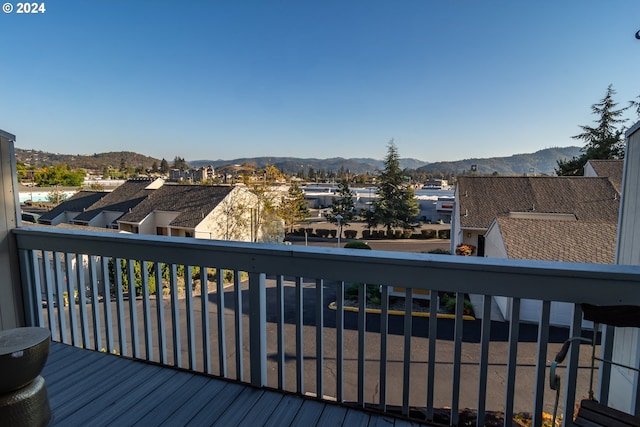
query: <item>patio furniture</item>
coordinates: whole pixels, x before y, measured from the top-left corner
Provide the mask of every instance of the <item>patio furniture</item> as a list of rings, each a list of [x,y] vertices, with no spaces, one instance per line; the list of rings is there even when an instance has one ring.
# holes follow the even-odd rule
[[[51,414],[44,379],[39,375],[43,368],[48,356],[50,341],[50,333],[48,329],[36,327],[26,327],[0,331],[0,384],[0,425],[13,426],[46,426],[51,418]]]

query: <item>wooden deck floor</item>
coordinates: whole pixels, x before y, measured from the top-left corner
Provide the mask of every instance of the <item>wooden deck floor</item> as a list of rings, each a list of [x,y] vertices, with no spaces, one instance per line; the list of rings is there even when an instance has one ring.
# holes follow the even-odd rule
[[[382,416],[357,409],[243,385],[202,375],[131,360],[52,342],[47,363],[42,373],[45,380],[53,417],[51,426],[126,426],[130,425],[149,426],[203,426],[208,425],[231,426],[339,426],[411,426],[419,424],[388,416]]]

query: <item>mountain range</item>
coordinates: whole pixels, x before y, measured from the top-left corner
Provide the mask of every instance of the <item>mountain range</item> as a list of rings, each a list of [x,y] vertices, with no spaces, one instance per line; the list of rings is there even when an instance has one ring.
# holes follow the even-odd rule
[[[527,154],[518,154],[506,157],[475,158],[446,162],[435,162],[431,163],[411,158],[400,159],[400,164],[403,169],[410,169],[429,174],[460,174],[471,171],[473,164],[478,174],[521,175],[526,173],[553,174],[558,160],[569,159],[580,154],[581,147],[554,147]],[[341,169],[351,174],[374,173],[384,168],[384,161],[370,158],[344,158],[338,157],[325,159],[284,157],[254,157],[228,160],[193,160],[186,162],[192,167],[199,167],[211,165],[217,168],[226,166],[247,164],[260,168],[270,164],[287,173],[292,174],[303,171],[308,174],[309,169],[339,172]],[[71,155],[16,148],[16,160],[27,165],[37,166],[67,164],[74,168],[81,168],[101,171],[106,167],[118,168],[122,166],[150,168],[154,162],[159,165],[162,160],[132,152],[119,152],[97,153],[90,155]],[[166,159],[171,163],[172,159]]]
[[[547,174],[553,174],[559,160],[570,159],[575,156],[579,156],[581,152],[581,147],[572,146],[570,147],[558,147],[545,149],[529,154],[518,154],[506,157],[480,158],[473,158],[455,161],[431,163],[411,158],[400,158],[400,164],[401,168],[429,174],[460,174],[471,170],[472,164],[476,166],[477,174],[521,175],[526,173]],[[287,173],[296,173],[302,170],[308,172],[309,167],[318,170],[332,171],[336,172],[342,169],[352,174],[373,173],[384,168],[384,161],[370,158],[343,158],[339,157],[323,159],[310,158],[272,157],[256,157],[252,158],[240,158],[232,160],[195,160],[187,162],[194,167],[199,167],[210,165],[217,167],[232,165],[252,164],[260,168],[270,164]]]

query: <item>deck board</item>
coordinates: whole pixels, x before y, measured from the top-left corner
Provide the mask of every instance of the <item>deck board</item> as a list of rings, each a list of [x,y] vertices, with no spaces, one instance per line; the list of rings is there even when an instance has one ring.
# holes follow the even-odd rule
[[[95,351],[81,349],[53,342],[51,346],[49,358],[42,372],[46,385],[53,417],[50,426],[84,425],[101,426],[162,425],[277,426],[287,425],[308,426],[375,426],[408,426],[416,424],[389,416],[382,416],[351,407],[347,407],[268,389],[261,389],[200,374],[133,360]]]
[[[307,426],[316,425],[318,422],[326,404],[317,401],[305,400],[302,405],[296,416],[290,426],[296,426],[303,427]]]
[[[114,374],[117,375],[118,371],[111,368],[115,363],[115,356],[107,359],[98,357],[93,363],[66,375],[56,382],[51,381],[51,385],[47,384],[47,388],[49,395],[50,405],[58,407],[70,400],[78,401],[77,397],[82,396],[86,390],[97,389],[98,384],[100,389],[106,389],[106,387],[111,385]],[[78,381],[82,378],[91,378],[91,381]],[[127,369],[135,370],[135,366]],[[103,384],[104,380],[108,384]]]
[[[255,425],[255,419],[261,419],[265,420],[268,419],[284,396],[282,393],[266,390],[261,397],[246,415],[245,415],[238,425],[242,426],[251,427]]]
[[[267,427],[277,427],[290,424],[302,406],[303,400],[291,396],[285,396],[274,410],[271,415],[266,421],[264,425]]]
[[[45,369],[50,369],[54,366],[59,362],[64,362],[65,357],[74,353],[74,347],[68,346],[63,346],[53,345],[50,350],[47,360],[47,364]]]
[[[73,398],[66,399],[63,403],[57,404],[51,401],[52,405],[56,405],[56,417],[62,422],[66,422],[66,419],[73,414],[84,409],[88,403],[93,403],[102,399],[106,391],[112,390],[116,388],[120,389],[120,384],[126,384],[133,378],[141,375],[140,370],[145,369],[134,366],[130,367],[128,366],[111,375],[103,375],[97,378],[95,383],[85,382],[81,382],[73,388],[81,392],[75,394]],[[96,383],[101,386],[96,388]],[[81,383],[85,387],[79,387]],[[100,370],[100,367],[95,368]],[[63,393],[58,394],[63,395]]]
[[[398,426],[400,426],[394,422],[398,420],[391,417],[381,416],[374,416],[376,417],[371,417],[371,420],[368,426],[369,427],[393,427],[394,425]],[[408,427],[411,425],[409,424],[405,424],[407,425],[403,425],[403,427]]]
[[[244,388],[240,385],[230,383],[211,399],[208,399],[205,405],[188,422],[186,426],[200,426],[213,423],[217,419],[219,418],[226,408],[229,405],[240,395]]]
[[[346,415],[344,422],[344,425],[351,427],[367,427],[370,422],[370,415],[367,413],[353,409],[350,409]]]
[[[144,426],[157,425],[170,416],[180,407],[190,400],[195,400],[203,386],[208,382],[208,378],[201,376],[195,375],[190,378],[175,391],[171,400],[167,401],[166,400],[158,401],[158,404],[143,417],[138,420],[134,425]]]
[[[317,426],[321,426],[332,427],[338,425],[342,425],[348,410],[347,408],[331,405],[326,405],[318,421]]]
[[[159,370],[147,381],[133,391],[127,394],[122,394],[118,400],[114,401],[107,411],[102,412],[96,417],[92,418],[90,424],[98,427],[114,425],[113,420],[121,414],[133,411],[143,399],[149,399],[149,396],[162,395],[160,390],[162,390],[164,385],[170,382],[178,375],[177,371],[159,368]]]
[[[238,425],[250,409],[259,401],[263,394],[264,390],[252,388],[245,388],[235,401],[230,405],[226,409],[221,416],[214,423],[224,426],[228,425],[233,426]]]
[[[70,425],[88,425],[94,417],[90,414],[97,414],[112,410],[117,407],[117,402],[125,396],[128,396],[146,381],[150,380],[155,373],[160,369],[149,365],[142,368],[129,380],[123,383],[121,387],[114,387],[108,390],[92,401],[82,407],[82,410],[79,409],[63,420]]]
[[[200,398],[195,398],[189,400],[159,424],[160,426],[169,427],[179,424],[183,424],[188,421],[198,412],[204,407],[209,404],[212,404],[211,399],[223,390],[227,385],[227,383],[222,381],[208,381],[200,390],[199,394]]]
[[[177,393],[180,388],[192,378],[193,374],[186,374],[184,375],[177,375],[170,381],[164,383],[162,388],[154,391],[149,395],[140,397],[141,399],[132,411],[124,412],[112,420],[112,425],[135,425],[142,418],[149,414],[153,414],[154,410],[164,403],[168,402],[177,397]]]

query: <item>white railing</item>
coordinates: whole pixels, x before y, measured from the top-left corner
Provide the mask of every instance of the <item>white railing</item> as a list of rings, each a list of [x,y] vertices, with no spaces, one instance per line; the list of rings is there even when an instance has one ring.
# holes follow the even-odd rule
[[[572,264],[434,255],[225,242],[154,236],[61,230],[38,227],[13,229],[18,245],[27,317],[31,324],[49,327],[55,340],[86,348],[106,351],[267,386],[365,406],[374,405],[385,411],[395,405],[405,414],[420,407],[429,421],[434,418],[434,407],[450,407],[450,424],[456,426],[461,407],[476,408],[480,426],[487,410],[505,411],[507,421],[516,411],[532,412],[534,425],[541,425],[543,411],[549,412],[554,397],[546,384],[547,363],[559,343],[550,342],[549,322],[551,301],[575,303],[570,335],[580,335],[582,315],[579,303],[611,305],[640,304],[640,267]],[[521,299],[543,300],[536,343],[522,343],[519,320],[510,322],[507,342],[492,341],[491,302],[493,296],[511,297],[510,319],[518,319]],[[389,285],[406,288],[405,312],[411,312],[411,295],[416,289],[457,295],[454,320],[438,319],[437,303],[428,307],[428,318],[390,316]],[[565,419],[572,415],[580,376],[580,347],[570,349],[562,394]],[[464,294],[483,294],[482,321],[464,323]],[[381,285],[380,314],[365,314],[365,284]],[[345,310],[344,288],[356,282],[359,296],[357,314]],[[427,339],[443,331],[452,333],[451,340]],[[472,343],[463,337],[471,328],[480,338]],[[180,288],[192,289],[199,280],[200,291],[179,293]],[[326,307],[335,298],[335,312]],[[217,292],[219,283],[224,283],[224,292]],[[142,285],[137,293],[132,283]]]

